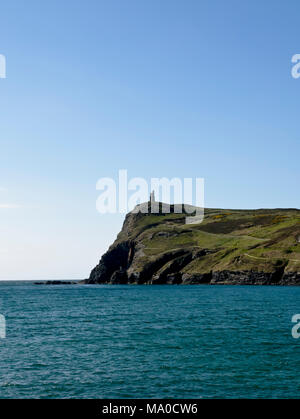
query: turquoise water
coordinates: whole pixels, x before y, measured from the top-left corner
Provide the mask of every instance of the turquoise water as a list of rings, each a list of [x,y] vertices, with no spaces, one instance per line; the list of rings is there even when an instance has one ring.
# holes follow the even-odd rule
[[[267,398],[298,397],[300,393],[298,370],[300,359],[300,341],[291,337],[291,316],[300,312],[300,288],[291,287],[173,286],[36,286],[29,284],[16,284],[0,283],[0,313],[7,317],[7,338],[0,341],[0,398],[211,398],[262,397]]]

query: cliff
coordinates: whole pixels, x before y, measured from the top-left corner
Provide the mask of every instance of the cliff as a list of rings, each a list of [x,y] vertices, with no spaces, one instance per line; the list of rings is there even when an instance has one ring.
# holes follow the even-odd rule
[[[89,279],[84,282],[88,284],[223,284],[268,285],[300,285],[300,210],[294,209],[229,210],[217,209],[206,209],[204,223],[193,225],[185,225],[185,214],[164,213],[154,214],[129,213],[126,217],[123,227],[116,240],[92,271]]]

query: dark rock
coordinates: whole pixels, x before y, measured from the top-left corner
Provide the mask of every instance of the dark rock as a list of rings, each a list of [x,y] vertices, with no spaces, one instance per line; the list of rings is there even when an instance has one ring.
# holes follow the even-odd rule
[[[300,285],[300,272],[289,272],[296,267],[289,265],[289,256],[285,257],[291,250],[287,247],[282,259],[273,261],[274,257],[250,257],[246,254],[259,247],[264,250],[271,249],[286,239],[292,237],[299,241],[299,225],[284,227],[268,239],[261,238],[261,229],[270,225],[280,222],[281,218],[275,217],[275,210],[243,211],[236,210],[234,217],[230,219],[230,213],[219,210],[210,210],[211,216],[207,222],[193,227],[185,226],[185,214],[179,215],[174,213],[174,206],[171,206],[170,214],[165,212],[160,202],[157,214],[146,214],[132,212],[127,215],[120,233],[116,241],[102,257],[98,265],[92,270],[89,279],[85,280],[85,284],[166,284],[187,285],[200,284],[223,285],[227,284],[238,285]],[[257,228],[259,229],[259,243],[250,244],[246,251],[244,247],[235,247],[235,243],[238,239],[241,230]],[[233,240],[233,244],[226,247],[220,247],[220,239],[228,234],[228,240]],[[204,244],[203,249],[198,245],[202,243],[201,235],[197,236],[197,232],[203,234],[209,235],[209,241]],[[211,237],[216,237],[216,244],[215,249],[211,243]],[[291,210],[293,218],[298,216],[298,210]],[[50,281],[52,285],[65,284],[60,281]],[[149,203],[144,203],[145,208],[149,209]],[[239,234],[233,236],[234,231]],[[151,246],[152,241],[156,242]],[[220,266],[225,268],[221,270]]]
[[[54,281],[38,282],[33,283],[36,285],[44,285],[48,286],[59,285],[73,285],[78,284],[78,282],[72,281],[62,281],[52,280]]]

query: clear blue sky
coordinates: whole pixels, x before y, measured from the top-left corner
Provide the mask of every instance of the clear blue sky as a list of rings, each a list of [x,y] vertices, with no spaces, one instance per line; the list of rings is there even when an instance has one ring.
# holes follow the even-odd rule
[[[103,176],[116,177],[119,169],[128,169],[130,177],[204,177],[206,181],[206,206],[236,208],[281,207],[299,207],[300,80],[291,78],[291,57],[300,51],[299,25],[300,5],[298,0],[279,1],[275,0],[162,0],[50,0],[11,0],[1,4],[0,53],[7,57],[7,79],[0,81],[0,279],[84,278],[113,240],[123,221],[122,215],[101,215],[96,212],[95,203],[98,194],[95,188],[96,181]]]

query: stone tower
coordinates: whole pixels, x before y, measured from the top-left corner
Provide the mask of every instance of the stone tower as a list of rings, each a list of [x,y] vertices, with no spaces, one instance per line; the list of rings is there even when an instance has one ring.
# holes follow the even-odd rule
[[[150,202],[152,203],[156,202],[155,199],[155,193],[153,190],[150,195]]]

